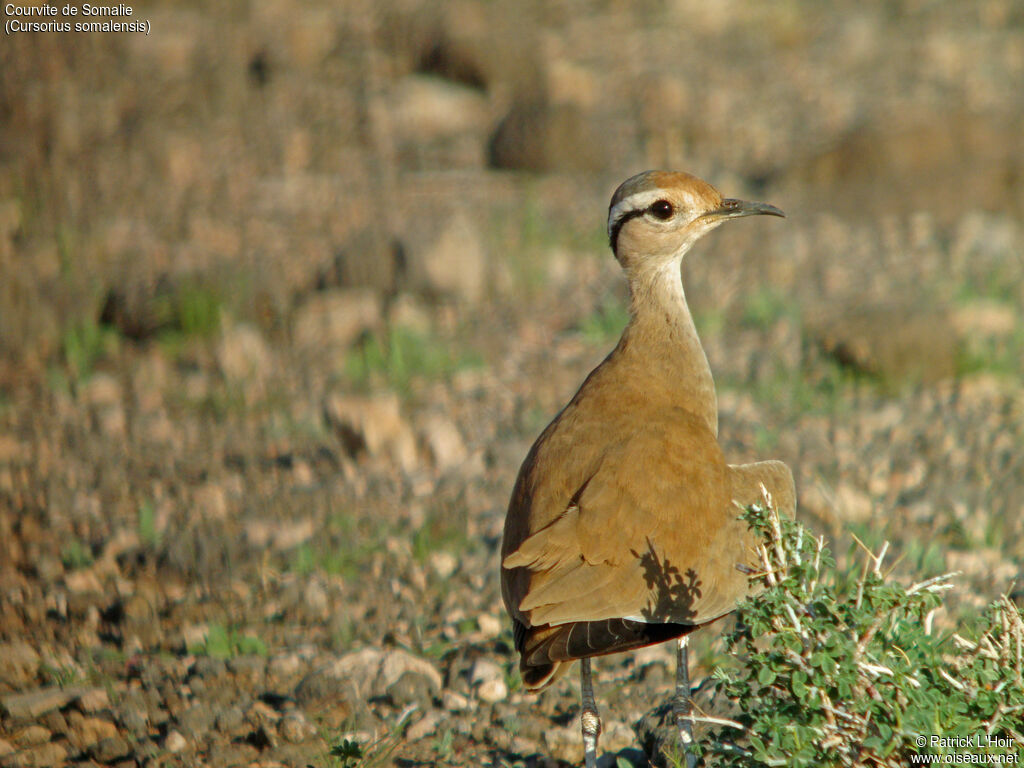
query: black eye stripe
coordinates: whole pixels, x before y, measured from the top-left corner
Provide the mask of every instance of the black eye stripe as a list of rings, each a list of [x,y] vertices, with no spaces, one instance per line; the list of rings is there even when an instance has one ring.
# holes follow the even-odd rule
[[[617,246],[618,235],[625,223],[632,219],[644,215],[647,209],[633,209],[619,216],[612,225],[609,239],[613,252]]]

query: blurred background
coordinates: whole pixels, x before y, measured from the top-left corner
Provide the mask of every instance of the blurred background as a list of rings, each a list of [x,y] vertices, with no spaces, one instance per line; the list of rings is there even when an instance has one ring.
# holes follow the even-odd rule
[[[556,1],[147,2],[133,10],[152,33],[15,33],[0,44],[0,762],[9,765],[346,764],[341,738],[398,765],[544,765],[579,759],[572,684],[534,699],[522,696],[497,585],[497,550],[509,489],[532,440],[614,344],[625,323],[625,285],[604,235],[608,199],[619,182],[645,168],[687,169],[731,196],[768,201],[786,210],[787,220],[748,220],[719,230],[687,257],[683,280],[719,386],[722,443],[731,462],[780,457],[796,472],[802,518],[845,555],[852,532],[871,546],[890,538],[902,573],[964,572],[946,623],[1011,589],[1024,561],[1024,16],[1023,0],[841,2]],[[598,663],[608,715],[603,745],[642,765],[631,723],[668,692],[671,659],[656,649]],[[711,670],[719,650],[707,640],[697,675]]]

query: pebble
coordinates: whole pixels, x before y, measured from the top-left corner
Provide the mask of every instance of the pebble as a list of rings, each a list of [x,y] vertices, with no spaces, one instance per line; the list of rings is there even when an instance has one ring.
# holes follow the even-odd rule
[[[179,753],[186,749],[187,743],[186,738],[176,730],[172,730],[167,735],[164,745],[167,751],[174,753]]]
[[[55,742],[51,742],[33,747],[17,752],[13,752],[0,758],[0,768],[46,768],[62,764],[68,756],[67,750],[62,744]]]
[[[107,738],[117,737],[118,733],[116,726],[111,722],[95,717],[85,717],[78,713],[71,712],[69,725],[72,731],[71,738],[76,745],[83,749],[88,748]]]
[[[501,634],[503,623],[491,614],[480,614],[477,619],[477,624],[484,639],[492,639],[497,637]]]
[[[504,679],[504,671],[501,666],[487,659],[477,659],[473,664],[470,679],[473,684],[478,684],[491,681]]]
[[[237,705],[223,710],[217,713],[215,722],[216,728],[219,732],[227,734],[233,734],[245,726],[245,719],[243,711]]]
[[[82,712],[91,714],[99,711],[108,709],[110,706],[109,694],[105,688],[98,687],[84,691],[77,701],[77,706]]]
[[[431,568],[438,577],[443,580],[450,578],[454,573],[458,566],[458,561],[454,555],[446,551],[437,551],[430,554],[429,559],[429,563]]]
[[[75,687],[62,688],[54,686],[23,693],[9,694],[0,698],[0,708],[13,718],[29,720],[34,719],[51,710],[62,708],[81,694],[84,689]]]
[[[277,656],[271,659],[268,665],[268,674],[273,677],[278,678],[284,678],[296,676],[301,671],[302,663],[300,656],[295,653],[291,653]]]
[[[453,712],[460,712],[469,708],[470,702],[466,696],[448,689],[442,693],[442,705],[445,710]]]
[[[278,728],[279,733],[284,740],[291,743],[298,743],[304,741],[311,736],[315,734],[316,730],[314,726],[299,712],[290,712],[282,718]]]
[[[26,642],[18,641],[0,643],[0,681],[17,689],[27,685],[34,679],[40,662],[40,656],[33,647]]]
[[[38,725],[31,725],[13,734],[14,742],[23,747],[36,746],[50,741],[52,733],[46,728]]]
[[[508,695],[508,691],[507,684],[502,680],[489,680],[480,684],[477,690],[477,695],[480,700],[489,703],[495,703],[504,700]]]
[[[125,739],[119,736],[115,736],[102,739],[96,743],[90,751],[93,758],[98,761],[104,763],[111,763],[121,759],[127,756],[132,752],[131,747]]]

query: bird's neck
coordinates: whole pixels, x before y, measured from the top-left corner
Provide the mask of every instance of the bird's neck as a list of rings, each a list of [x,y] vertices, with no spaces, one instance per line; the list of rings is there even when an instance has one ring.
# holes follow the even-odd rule
[[[675,261],[649,273],[630,276],[630,322],[620,342],[620,352],[639,365],[638,375],[648,379],[641,384],[653,398],[664,399],[666,405],[677,405],[703,418],[716,436],[718,431],[717,400],[711,370],[685,297],[679,263]]]

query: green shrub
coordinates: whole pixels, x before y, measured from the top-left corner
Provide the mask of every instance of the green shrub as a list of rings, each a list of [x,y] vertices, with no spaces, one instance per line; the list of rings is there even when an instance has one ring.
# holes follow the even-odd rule
[[[954,574],[945,574],[905,587],[881,570],[887,544],[876,555],[868,551],[860,576],[848,578],[838,572],[823,538],[815,538],[796,522],[780,518],[769,503],[749,509],[744,517],[765,539],[759,550],[765,592],[738,607],[736,628],[725,636],[727,651],[743,662],[734,670],[715,669],[717,691],[734,701],[740,713],[732,725],[718,725],[703,744],[718,766],[902,766],[928,763],[922,756],[932,756],[938,765],[947,754],[962,762],[966,753],[997,763],[1014,761],[1024,748],[1024,690],[1022,656],[1024,621],[1018,608],[1006,596],[991,605],[968,636],[934,629],[931,618]]]

